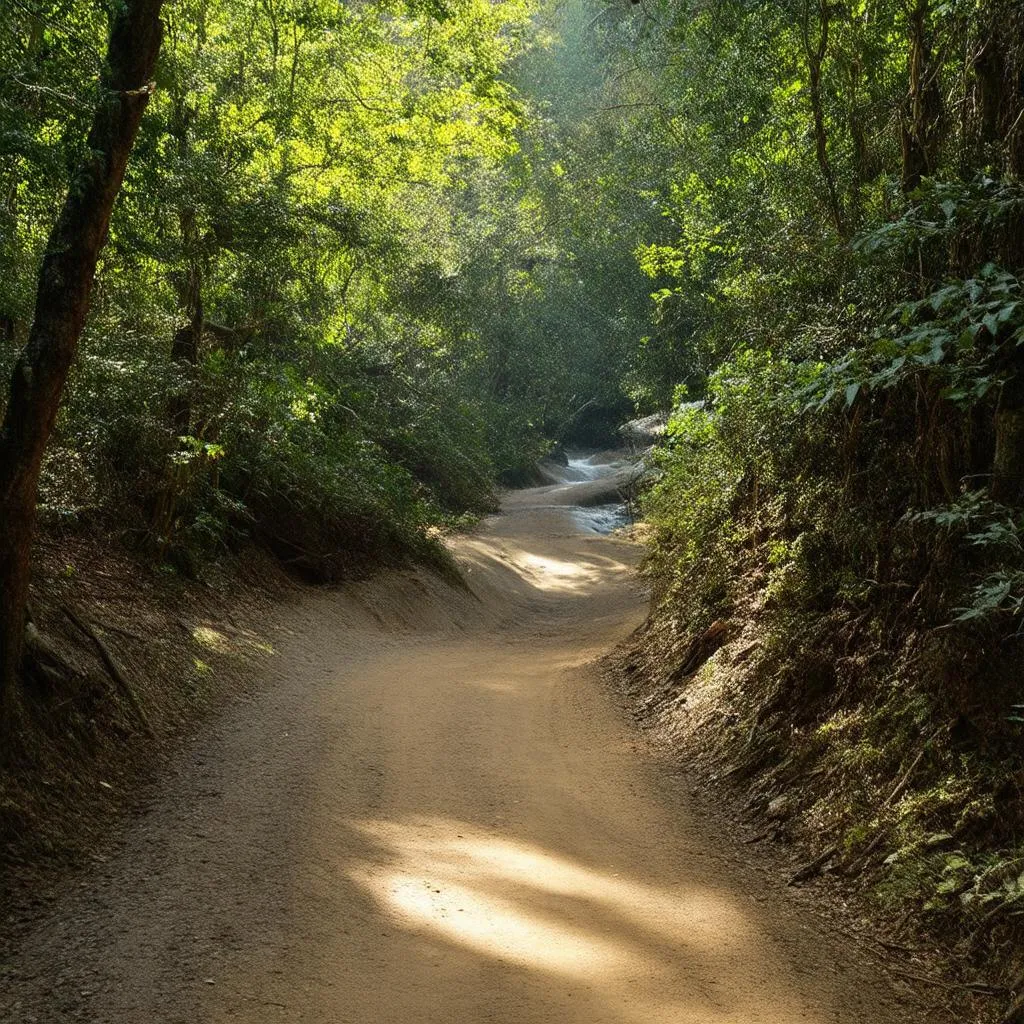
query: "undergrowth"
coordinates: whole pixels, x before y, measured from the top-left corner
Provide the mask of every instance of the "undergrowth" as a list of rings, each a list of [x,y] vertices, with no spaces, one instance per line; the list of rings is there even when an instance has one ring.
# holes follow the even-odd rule
[[[978,961],[1024,935],[1024,696],[1019,675],[1022,641],[1023,522],[1018,508],[994,500],[969,472],[973,453],[986,446],[976,422],[971,446],[955,451],[922,444],[922,430],[953,433],[959,422],[976,417],[977,405],[964,412],[945,381],[966,377],[978,348],[962,346],[957,362],[919,363],[899,382],[864,382],[854,391],[825,363],[744,351],[713,374],[703,406],[686,405],[670,421],[666,443],[655,457],[657,480],[644,501],[653,532],[645,568],[655,587],[657,609],[646,640],[651,672],[671,682],[661,702],[664,714],[682,721],[696,748],[742,779],[761,808],[780,795],[787,797],[789,835],[819,853],[836,846],[833,868],[858,884],[891,922],[913,920],[950,947],[969,951]],[[914,401],[890,401],[892,388],[904,388],[935,407],[922,423],[907,414]],[[1024,965],[1013,961],[985,964],[1010,989]],[[953,494],[944,490],[943,475],[959,482]]]

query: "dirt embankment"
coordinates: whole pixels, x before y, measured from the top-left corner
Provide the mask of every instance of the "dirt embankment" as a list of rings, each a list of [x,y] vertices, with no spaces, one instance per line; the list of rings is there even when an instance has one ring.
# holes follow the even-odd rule
[[[675,618],[671,601],[665,601],[609,662],[609,677],[645,733],[684,773],[701,780],[702,795],[734,840],[757,851],[757,857],[776,862],[791,886],[806,886],[812,900],[851,907],[866,926],[870,941],[900,956],[895,972],[961,1021],[1024,1022],[1024,955],[1014,937],[1014,922],[991,911],[979,915],[986,930],[965,928],[965,917],[936,900],[927,905],[918,893],[930,883],[937,895],[958,897],[984,885],[1010,895],[1022,863],[979,879],[970,871],[955,874],[948,865],[968,866],[960,851],[969,841],[983,847],[986,837],[971,835],[970,824],[945,831],[936,826],[916,840],[900,833],[911,814],[942,813],[942,800],[963,799],[963,780],[943,771],[943,759],[950,760],[948,729],[892,730],[893,693],[872,691],[821,685],[810,670],[794,679],[762,655],[768,643],[756,600],[698,630]],[[974,805],[988,810],[980,785]],[[847,731],[834,737],[836,719]],[[870,733],[873,719],[887,727]]]
[[[0,902],[10,908],[25,908],[40,902],[62,870],[100,856],[113,820],[138,808],[149,795],[147,783],[167,768],[167,757],[209,711],[257,677],[277,641],[273,625],[278,602],[298,599],[300,592],[270,559],[251,553],[243,560],[211,570],[204,584],[153,571],[126,553],[80,535],[42,535],[37,545],[31,608],[35,626],[53,664],[61,666],[52,683],[36,679],[14,747],[5,750],[0,776]]]
[[[241,557],[208,567],[199,582],[160,571],[125,552],[80,535],[43,535],[38,544],[31,603],[35,627],[65,676],[51,687],[37,687],[25,709],[30,724],[0,770],[0,905],[8,907],[8,924],[33,917],[33,909],[46,901],[67,870],[102,858],[112,829],[147,806],[157,781],[172,768],[183,746],[210,714],[233,699],[258,692],[301,623],[301,607],[322,590],[296,581],[270,555],[252,548]],[[479,615],[474,601],[427,570],[388,571],[345,585],[345,604],[360,623],[366,616],[382,630]]]

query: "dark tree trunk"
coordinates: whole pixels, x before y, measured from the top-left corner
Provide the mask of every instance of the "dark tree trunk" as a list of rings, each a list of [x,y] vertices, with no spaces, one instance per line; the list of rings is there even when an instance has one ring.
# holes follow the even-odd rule
[[[168,423],[175,438],[193,435],[193,398],[200,345],[205,325],[202,300],[202,273],[196,215],[192,208],[179,211],[179,222],[186,267],[182,273],[175,275],[175,283],[186,321],[175,330],[171,347],[171,357],[177,372],[176,389],[169,398],[167,412]],[[158,557],[162,559],[173,534],[179,493],[189,471],[173,458],[169,457],[165,464],[161,483],[157,491],[151,521],[151,530],[157,545]]]
[[[917,188],[924,177],[932,173],[935,167],[936,148],[942,111],[942,102],[936,70],[932,65],[932,53],[929,39],[928,24],[929,0],[918,0],[910,15],[909,91],[901,122],[902,166],[902,185],[904,192],[909,193]]]
[[[830,9],[826,0],[820,0],[818,13],[819,23],[819,34],[817,44],[812,46],[810,27],[810,1],[805,0],[802,24],[802,32],[809,73],[809,92],[814,128],[816,156],[826,192],[827,203],[836,232],[841,240],[847,240],[847,230],[835,176],[828,152],[828,141],[822,93],[822,72],[828,49],[830,22]]]
[[[1005,61],[997,27],[989,23],[983,27],[984,40],[974,61],[978,106],[980,117],[980,133],[983,146],[990,146],[1001,139],[1000,122],[1002,113]]]
[[[1019,183],[1024,176],[1024,13],[1019,4],[1015,4],[1009,12],[1001,27],[1001,36],[1006,40],[1007,50],[1004,73],[1006,84],[1003,112],[1003,125],[1007,170]],[[1015,255],[1020,256],[1019,247]],[[1021,241],[1018,234],[1017,243]]]
[[[1017,373],[1003,385],[995,418],[995,448],[991,489],[992,498],[1007,505],[1020,506],[1024,501],[1024,374]]]
[[[983,26],[987,39],[975,62],[978,102],[981,119],[981,143],[1006,177],[1019,181],[1024,173],[1024,14],[1016,3],[995,4]],[[1006,376],[995,415],[995,444],[991,491],[993,498],[1006,504],[1018,506],[1024,504],[1024,353],[1009,339],[1001,339],[1008,352]],[[992,256],[1008,267],[1018,268],[1024,260],[1024,216],[1018,208],[1008,213],[997,245],[992,246]]]
[[[1018,179],[1024,174],[1024,48],[1024,12],[1016,1],[1010,2],[1003,1],[988,6],[979,22],[977,51],[972,62],[974,77],[974,97],[978,120],[978,136],[982,161]]]
[[[849,104],[848,123],[852,154],[853,179],[847,216],[847,231],[853,231],[859,227],[863,217],[864,187],[880,173],[881,167],[869,142],[867,124],[860,97],[864,74],[863,65],[859,56],[851,61],[847,69]]]
[[[0,723],[8,721],[17,696],[17,676],[23,650],[25,613],[40,467],[88,309],[97,261],[107,236],[111,213],[151,89],[151,80],[162,36],[161,0],[126,0],[111,29],[101,94],[88,137],[88,157],[78,169],[50,237],[39,276],[34,319],[29,339],[13,371],[8,407],[0,434]]]
[[[178,218],[183,269],[178,270],[171,276],[182,307],[185,322],[176,330],[172,340],[171,357],[179,373],[178,389],[168,402],[168,419],[175,434],[181,436],[190,434],[193,379],[203,330],[202,273],[199,232],[197,213],[194,207],[187,205],[179,209]],[[197,115],[197,108],[189,103],[186,88],[181,82],[173,83],[173,101],[170,133],[177,143],[178,159],[183,173],[192,160],[192,134]],[[204,28],[200,23],[199,31],[202,38]]]
[[[191,426],[191,391],[204,324],[202,297],[202,270],[199,257],[196,217],[194,210],[189,209],[181,211],[179,218],[183,248],[187,256],[187,269],[179,282],[178,290],[186,320],[174,333],[171,350],[171,358],[176,363],[185,386],[180,393],[173,396],[169,405],[169,417],[176,435],[189,435]]]

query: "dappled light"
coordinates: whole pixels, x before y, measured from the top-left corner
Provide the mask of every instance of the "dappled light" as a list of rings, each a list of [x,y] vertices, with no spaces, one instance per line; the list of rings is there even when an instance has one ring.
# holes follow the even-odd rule
[[[588,564],[584,562],[569,562],[524,551],[509,553],[508,562],[519,571],[522,577],[540,590],[559,593],[575,593],[601,582],[607,578],[609,568],[617,568],[614,563],[609,562],[602,565]]]
[[[627,870],[604,871],[523,840],[446,818],[414,818],[402,821],[371,820],[357,824],[358,831],[373,841],[375,857],[348,868],[348,875],[375,898],[383,916],[418,934],[438,937],[478,954],[580,985],[598,999],[615,1022],[717,1022],[777,1021],[829,1019],[809,1016],[779,976],[763,974],[757,925],[743,912],[736,897],[702,887],[658,885],[640,881]],[[713,979],[724,969],[742,978],[757,977],[759,993],[754,1004],[737,995],[713,992]]]
[[[632,577],[635,553],[627,544],[617,548],[608,544],[592,547],[580,542],[571,509],[560,505],[550,510],[533,510],[531,517],[531,533],[528,541],[513,537],[469,538],[458,543],[458,550],[467,570],[467,579],[473,587],[489,585],[504,588],[508,593],[531,597],[585,597],[601,587]],[[575,549],[570,557],[566,557],[564,541],[571,537]],[[548,525],[552,532],[549,536],[536,528],[538,523]]]
[[[919,1024],[925,1011],[900,986],[921,986],[959,1021],[1024,1021],[1024,676],[1024,2],[1020,0],[185,0],[0,0],[0,492],[0,1022],[66,1024]],[[880,961],[837,927],[848,917],[913,970]]]
[[[229,648],[229,638],[223,633],[209,626],[203,625],[197,625],[192,630],[192,636],[196,643],[207,648],[218,651],[223,651]]]
[[[535,548],[517,547],[510,544],[488,545],[467,543],[461,546],[476,567],[499,571],[503,569],[514,574],[527,586],[539,591],[570,595],[584,593],[617,577],[628,575],[631,568],[628,562],[609,557],[581,555],[577,561],[566,561],[551,554],[542,553]]]
[[[191,627],[191,637],[197,646],[213,653],[231,655],[238,657],[265,657],[274,653],[274,647],[266,638],[248,629],[233,629],[229,632],[204,623]]]

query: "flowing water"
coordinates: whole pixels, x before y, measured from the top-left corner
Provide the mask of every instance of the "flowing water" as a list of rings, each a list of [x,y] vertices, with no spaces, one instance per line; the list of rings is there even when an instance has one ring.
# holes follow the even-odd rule
[[[632,521],[624,498],[639,470],[636,463],[623,452],[575,452],[567,453],[565,464],[552,461],[544,463],[543,472],[552,482],[547,486],[530,490],[531,500],[539,500],[546,496],[552,499],[549,508],[570,506],[572,521],[581,532],[602,535],[610,534]],[[545,507],[535,503],[534,508]],[[586,488],[577,485],[592,485]]]

